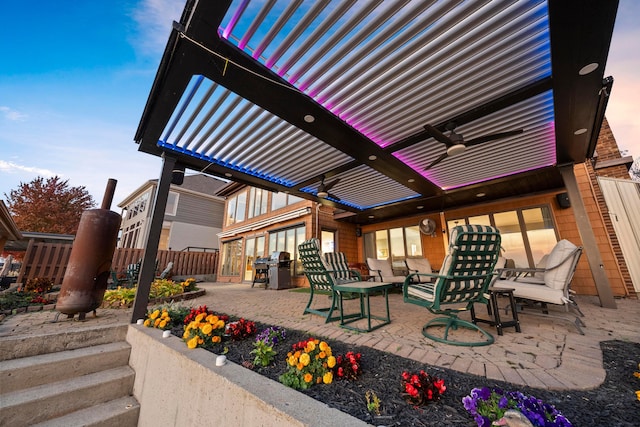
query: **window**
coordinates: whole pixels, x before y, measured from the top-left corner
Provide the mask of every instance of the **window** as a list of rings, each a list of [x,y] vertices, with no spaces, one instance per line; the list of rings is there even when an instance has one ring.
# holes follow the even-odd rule
[[[421,257],[423,253],[419,228],[418,226],[410,226],[412,227],[396,228],[380,230],[370,233],[364,233],[365,257],[380,259],[391,259],[394,268],[405,270],[404,260],[408,257]]]
[[[177,212],[177,208],[178,204],[179,194],[175,192],[170,191],[168,194],[167,202],[165,210],[165,214],[175,216]]]
[[[469,224],[493,225],[500,230],[504,257],[514,260],[517,267],[535,267],[544,254],[548,254],[558,241],[556,229],[551,216],[551,212],[548,206],[540,206],[487,214],[486,215],[455,219],[447,221],[449,231],[456,225]]]
[[[242,242],[241,239],[223,243],[222,248],[222,276],[238,276],[240,275],[242,256]]]
[[[226,225],[228,226],[245,220],[246,207],[247,201],[247,192],[243,191],[228,199],[227,204],[227,210]]]
[[[130,219],[146,211],[150,195],[150,191],[147,191],[136,199],[129,205],[125,209],[127,210],[127,214],[126,219]]]
[[[267,213],[267,196],[268,192],[259,188],[251,187],[249,191],[249,197],[248,204],[249,204],[247,217],[252,218],[256,216],[262,215]]]
[[[330,253],[336,251],[335,244],[335,231],[323,230],[321,232],[321,253]]]
[[[272,197],[271,210],[273,211],[295,203],[296,203],[304,199],[297,196],[287,194],[283,192],[279,192],[277,193],[272,193]]]
[[[284,251],[289,252],[292,262],[292,275],[299,275],[303,274],[302,266],[298,254],[298,245],[302,243],[306,238],[306,227],[303,225],[298,227],[281,230],[273,231],[269,233],[269,250],[271,253]]]

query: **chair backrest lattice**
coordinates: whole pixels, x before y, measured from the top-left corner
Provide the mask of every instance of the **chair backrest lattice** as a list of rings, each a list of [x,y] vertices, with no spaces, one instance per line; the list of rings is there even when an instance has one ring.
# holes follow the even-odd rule
[[[329,252],[324,254],[324,260],[327,270],[331,271],[335,279],[341,282],[344,282],[354,280],[345,255],[343,252]]]
[[[332,291],[334,283],[330,274],[328,274],[327,269],[320,254],[320,243],[318,239],[313,238],[304,242],[298,246],[299,256],[306,276],[309,281],[311,286],[315,286],[316,289]]]
[[[463,225],[454,227],[452,231],[448,253],[444,261],[438,278],[435,284],[435,302],[446,304],[474,301],[483,301],[492,277],[493,272],[500,253],[501,238],[498,230],[493,227],[480,225]]]

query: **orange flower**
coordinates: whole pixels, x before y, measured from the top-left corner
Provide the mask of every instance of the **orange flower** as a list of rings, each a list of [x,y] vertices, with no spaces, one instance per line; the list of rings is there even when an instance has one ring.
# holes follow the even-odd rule
[[[312,382],[313,378],[313,375],[310,373],[308,373],[304,375],[304,378],[303,378],[306,383],[308,383]]]

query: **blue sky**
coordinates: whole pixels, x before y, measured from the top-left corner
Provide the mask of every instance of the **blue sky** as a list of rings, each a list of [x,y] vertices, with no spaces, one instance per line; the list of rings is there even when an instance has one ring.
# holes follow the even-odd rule
[[[2,9],[4,19],[0,31],[1,58],[0,63],[0,198],[23,182],[28,182],[37,177],[59,175],[73,186],[85,185],[99,205],[109,178],[117,179],[118,183],[112,209],[118,211],[117,204],[147,180],[158,178],[161,165],[159,158],[138,152],[133,139],[173,21],[179,19],[185,0],[118,0],[52,1],[34,0],[25,5],[19,2],[4,2]],[[635,158],[640,157],[640,102],[636,96],[640,91],[640,48],[640,1],[621,0],[606,72],[615,79],[606,115],[620,147]]]

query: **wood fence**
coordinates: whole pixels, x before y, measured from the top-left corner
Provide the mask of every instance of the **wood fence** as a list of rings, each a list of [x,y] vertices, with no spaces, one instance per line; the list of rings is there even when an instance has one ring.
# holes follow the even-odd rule
[[[61,284],[71,252],[72,244],[52,243],[44,243],[31,240],[28,245],[17,280],[18,283],[24,283],[28,280],[37,277],[50,279],[55,284]],[[164,270],[169,262],[173,262],[172,275],[177,276],[208,275],[215,275],[217,271],[218,252],[186,252],[159,250],[157,257],[157,274]],[[128,265],[139,262],[143,256],[144,249],[117,248],[112,259],[111,270],[119,273],[125,271]]]

